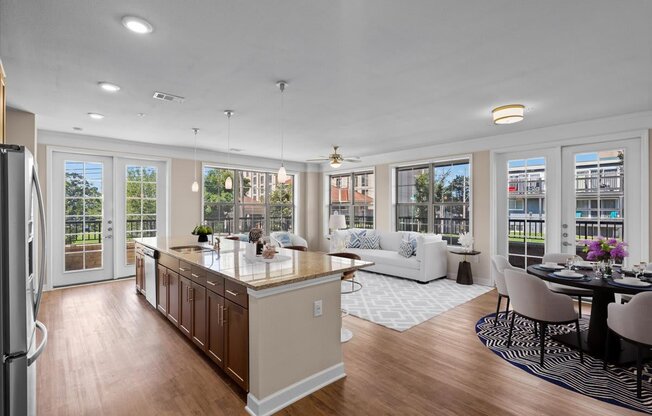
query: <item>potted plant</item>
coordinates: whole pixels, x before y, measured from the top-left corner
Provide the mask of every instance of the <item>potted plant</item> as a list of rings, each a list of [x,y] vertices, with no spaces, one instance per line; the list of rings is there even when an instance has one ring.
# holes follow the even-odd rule
[[[207,225],[197,225],[194,229],[191,234],[193,235],[197,235],[198,237],[198,242],[208,242],[208,237],[206,237],[210,234],[213,234],[213,231],[211,227]]]
[[[613,238],[609,239],[602,237],[597,237],[597,239],[584,241],[584,247],[583,252],[587,254],[587,260],[599,262],[604,277],[610,277],[613,272],[613,264],[616,262],[623,262],[621,261],[630,254],[626,251],[627,243],[617,240]]]

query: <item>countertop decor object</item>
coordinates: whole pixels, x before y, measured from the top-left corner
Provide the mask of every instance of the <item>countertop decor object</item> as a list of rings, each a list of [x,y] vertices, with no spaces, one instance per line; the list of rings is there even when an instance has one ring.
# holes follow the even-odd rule
[[[194,229],[191,234],[193,235],[197,235],[198,237],[198,242],[208,242],[208,235],[213,234],[213,231],[211,227],[207,225],[197,225]]]
[[[584,245],[583,252],[587,254],[586,259],[590,261],[595,261],[599,262],[599,267],[602,273],[602,278],[608,278],[612,276],[614,263],[621,261],[630,254],[626,250],[628,243],[612,238],[599,237],[593,240],[587,240],[583,241]]]

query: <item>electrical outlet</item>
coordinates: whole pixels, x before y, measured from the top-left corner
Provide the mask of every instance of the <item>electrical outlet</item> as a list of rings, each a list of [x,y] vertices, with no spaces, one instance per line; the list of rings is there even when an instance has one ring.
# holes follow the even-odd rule
[[[322,315],[322,300],[318,300],[314,302],[313,307],[313,315],[314,317],[318,317]]]

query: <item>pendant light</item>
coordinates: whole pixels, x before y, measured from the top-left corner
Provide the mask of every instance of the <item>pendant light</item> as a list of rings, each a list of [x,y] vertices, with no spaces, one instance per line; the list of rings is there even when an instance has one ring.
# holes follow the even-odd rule
[[[284,164],[284,134],[283,125],[284,99],[283,94],[288,82],[283,81],[278,81],[276,85],[278,86],[281,92],[280,118],[280,125],[281,147],[281,166],[279,169],[277,176],[277,183],[285,183],[288,179],[287,173]]]
[[[199,129],[197,128],[193,128],[194,133],[195,137],[194,150],[194,180],[191,187],[192,192],[196,192],[195,193],[199,191],[199,187],[197,179],[197,136]]]
[[[227,167],[230,163],[230,150],[231,152],[230,143],[230,121],[231,117],[235,112],[231,110],[225,110],[224,113],[227,117]],[[226,180],[224,185],[226,190],[231,190],[233,187],[233,181],[231,176],[227,176]]]

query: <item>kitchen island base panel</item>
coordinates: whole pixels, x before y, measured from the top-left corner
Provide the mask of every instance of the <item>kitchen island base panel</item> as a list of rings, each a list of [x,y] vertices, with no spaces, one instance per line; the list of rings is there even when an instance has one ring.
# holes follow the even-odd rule
[[[260,415],[268,414],[282,404],[287,405],[344,376],[340,338],[341,316],[340,274],[336,274],[291,285],[284,291],[277,287],[266,290],[249,290],[249,362],[249,393],[248,408],[251,414]],[[322,316],[314,316],[314,303],[322,300]]]

